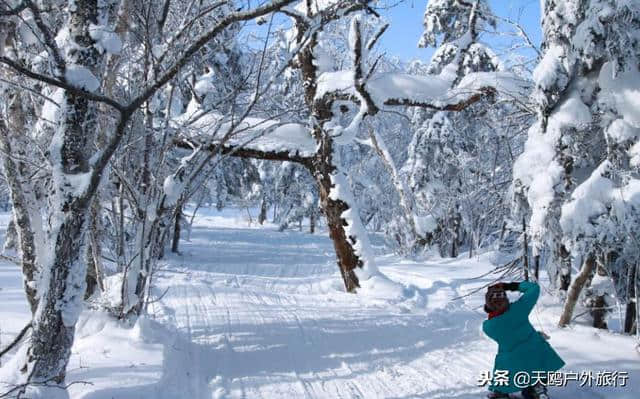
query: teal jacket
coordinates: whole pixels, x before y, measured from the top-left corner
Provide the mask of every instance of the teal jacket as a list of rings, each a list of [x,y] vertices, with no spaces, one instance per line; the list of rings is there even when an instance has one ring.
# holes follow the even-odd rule
[[[500,315],[484,321],[482,327],[485,334],[498,343],[498,352],[496,356],[492,376],[495,376],[495,370],[508,370],[508,385],[497,384],[493,380],[488,390],[505,393],[510,393],[518,391],[524,388],[520,382],[518,387],[514,383],[514,377],[519,371],[528,373],[531,381],[528,385],[532,385],[536,382],[539,375],[546,375],[546,372],[557,371],[566,364],[551,347],[545,339],[533,327],[529,321],[529,315],[536,303],[541,289],[538,284],[528,281],[524,281],[519,284],[519,289],[523,294],[520,299],[510,304],[508,310]]]

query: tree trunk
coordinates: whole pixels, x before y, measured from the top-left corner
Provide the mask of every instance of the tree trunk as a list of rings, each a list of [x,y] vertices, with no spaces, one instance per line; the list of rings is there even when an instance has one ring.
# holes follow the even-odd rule
[[[62,223],[56,237],[54,238],[53,259],[49,269],[50,276],[46,286],[42,287],[42,295],[34,321],[30,347],[28,353],[28,362],[33,365],[30,368],[29,382],[41,382],[53,380],[60,385],[64,380],[75,332],[75,324],[82,305],[85,289],[86,264],[82,261],[82,250],[86,213],[82,208],[74,208],[67,216]]]
[[[415,215],[415,201],[411,191],[407,186],[397,169],[396,165],[387,148],[381,136],[373,129],[369,129],[369,133],[372,144],[392,178],[392,182],[398,194],[405,221],[409,228],[410,233],[412,237],[410,245],[413,247],[423,247],[429,244],[429,240],[421,235],[416,224]]]
[[[624,328],[624,332],[629,334],[633,334],[633,331],[636,324],[635,320],[637,316],[636,313],[636,303],[637,298],[635,289],[636,271],[636,266],[628,266],[627,278],[626,287],[626,294],[627,301],[625,315]]]
[[[98,199],[94,199],[89,213],[88,245],[87,248],[87,290],[85,295],[85,299],[90,297],[94,294],[96,286],[101,292],[104,291],[104,283],[102,261],[102,253],[99,235],[100,229],[100,204]]]
[[[179,204],[178,207],[175,211],[174,225],[172,241],[172,247],[171,251],[174,253],[179,253],[179,244],[181,231],[182,208]]]
[[[593,318],[593,327],[601,329],[609,329],[605,320],[606,310],[606,303],[604,295],[597,295],[593,303],[593,307],[591,311],[591,314]]]
[[[564,327],[570,324],[574,309],[580,294],[585,284],[595,267],[595,258],[593,255],[589,254],[578,275],[570,286],[559,323],[559,327]]]
[[[33,190],[29,189],[30,181],[23,178],[21,166],[14,161],[9,154],[17,154],[12,150],[10,130],[19,133],[25,126],[17,107],[20,107],[20,97],[16,94],[15,101],[15,107],[9,107],[12,112],[8,127],[0,118],[0,144],[4,171],[13,207],[13,221],[18,233],[24,289],[32,314],[34,314],[38,304],[36,282],[37,269],[36,256],[36,234],[33,223],[38,221],[32,219],[28,197],[34,195]],[[18,149],[17,156],[21,155],[22,150]]]
[[[560,286],[560,290],[567,292],[571,283],[571,259],[570,254],[567,250],[564,245],[560,245],[559,252],[560,256],[560,260],[561,266],[559,272]]]
[[[6,231],[5,236],[5,240],[2,251],[5,252],[12,251],[17,249],[17,244],[18,239],[17,235],[18,235],[15,224],[15,216],[12,211],[12,217],[9,222]]]
[[[261,207],[260,212],[258,218],[258,223],[262,226],[267,217],[267,208],[266,199],[264,198],[262,198],[261,203]]]
[[[339,267],[347,292],[355,292],[360,287],[358,278],[355,272],[355,267],[362,267],[363,262],[356,253],[354,246],[356,237],[347,237],[345,229],[347,222],[341,215],[350,208],[346,202],[339,198],[334,199],[330,194],[333,186],[330,175],[337,172],[337,168],[332,163],[333,141],[322,131],[322,146],[314,158],[311,171],[316,180],[320,197],[320,203],[326,218],[329,231],[329,235],[333,242],[337,257]],[[347,186],[340,189],[348,190]]]
[[[51,145],[52,180],[53,184],[50,190],[48,215],[51,222],[44,249],[50,253],[51,260],[43,265],[44,278],[40,290],[40,299],[33,323],[33,330],[28,355],[29,382],[54,381],[59,384],[63,383],[74,337],[76,321],[81,309],[85,291],[86,265],[83,252],[87,214],[94,192],[83,192],[78,186],[82,180],[78,178],[90,172],[88,160],[91,146],[90,141],[97,131],[96,106],[84,98],[65,91],[64,96],[65,111],[58,123]],[[69,12],[69,35],[75,47],[66,54],[66,61],[88,69],[95,76],[101,76],[102,66],[102,56],[94,46],[95,42],[90,33],[90,26],[97,24],[98,0],[76,0],[75,5]]]
[[[522,219],[523,229],[523,265],[524,277],[527,282],[529,279],[529,264],[528,243],[528,239],[526,227],[526,221],[524,215]],[[536,282],[537,280],[537,275],[536,277]]]
[[[315,230],[316,214],[315,205],[314,208],[311,213],[310,216],[310,234],[314,234]]]
[[[96,268],[92,254],[93,253],[92,246],[90,241],[86,247],[86,251],[85,256],[87,263],[87,269],[85,281],[86,287],[84,298],[86,300],[90,298],[95,292],[98,282],[97,284]]]

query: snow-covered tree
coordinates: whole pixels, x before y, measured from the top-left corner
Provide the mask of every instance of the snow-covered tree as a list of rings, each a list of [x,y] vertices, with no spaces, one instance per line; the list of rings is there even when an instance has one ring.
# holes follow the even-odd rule
[[[27,0],[10,4],[4,1],[0,6],[0,20],[3,26],[0,53],[3,97],[25,86],[34,100],[3,103],[3,121],[0,125],[5,175],[9,181],[21,251],[21,260],[34,312],[29,343],[22,352],[26,372],[22,374],[27,383],[22,390],[30,397],[54,397],[64,391],[65,371],[74,337],[75,325],[84,299],[87,264],[84,259],[89,212],[113,156],[127,134],[130,124],[144,104],[148,110],[148,101],[180,72],[198,51],[230,25],[275,11],[294,0],[278,0],[263,6],[243,11],[230,11],[208,26],[193,30],[189,24],[183,30],[168,33],[165,49],[145,47],[158,58],[155,71],[146,70],[144,85],[124,87],[116,92],[111,86],[123,46],[136,43],[126,31],[132,25],[123,20],[134,17],[130,11],[131,2],[112,0],[105,1],[85,0],[47,2],[47,15],[45,20],[41,2]],[[19,144],[13,140],[16,136],[28,136],[32,126],[39,126],[32,136],[44,144],[42,156],[46,161],[34,164],[46,166],[41,172],[46,179],[39,194],[23,177],[35,175],[26,170],[22,176],[17,171],[23,166],[7,155]],[[11,119],[11,126],[3,122]]]
[[[549,1],[545,2],[543,23],[544,37],[544,55],[534,74],[536,85],[534,96],[538,109],[537,122],[530,128],[524,152],[514,165],[514,192],[521,209],[530,215],[530,231],[533,238],[535,255],[546,249],[551,253],[550,271],[558,277],[560,288],[569,291],[560,325],[568,324],[583,286],[592,279],[597,270],[628,284],[629,271],[637,261],[637,244],[627,238],[637,234],[637,169],[633,162],[633,147],[637,141],[637,117],[631,109],[628,101],[619,95],[625,91],[634,92],[636,88],[633,82],[638,69],[638,37],[640,5],[629,1]],[[581,265],[579,274],[571,282],[571,264]]]
[[[460,246],[477,247],[503,223],[507,205],[504,199],[510,178],[510,150],[519,147],[513,140],[516,136],[502,125],[517,108],[506,101],[494,106],[488,98],[466,108],[460,112],[448,112],[417,109],[411,112],[414,134],[408,149],[408,156],[403,171],[416,202],[415,219],[420,220],[422,241],[409,239],[405,245],[412,246],[412,241],[424,245],[431,242],[438,244],[443,255],[458,256]],[[481,40],[480,33],[488,28],[497,26],[487,1],[443,1],[429,1],[424,18],[424,32],[419,46],[438,46],[428,66],[415,64],[411,66],[417,73],[436,74],[448,80],[454,86],[471,73],[499,71],[503,68],[496,56]],[[526,81],[523,77],[521,91],[512,94],[519,96],[526,91]],[[488,147],[495,148],[495,155],[482,150]]]

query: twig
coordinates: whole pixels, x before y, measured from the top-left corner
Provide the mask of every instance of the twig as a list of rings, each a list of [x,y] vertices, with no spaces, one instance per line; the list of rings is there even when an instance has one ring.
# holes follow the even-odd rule
[[[20,332],[16,337],[6,348],[1,351],[0,352],[0,358],[7,353],[21,341],[24,336],[27,332],[32,326],[31,322],[29,322]]]
[[[19,259],[8,255],[2,254],[0,254],[0,259],[13,263],[19,266],[21,265],[21,263]]]
[[[8,391],[0,395],[0,399],[7,397],[16,391],[21,390],[23,394],[26,387],[31,386],[46,386],[59,389],[65,390],[69,387],[73,385],[78,384],[93,385],[93,382],[83,381],[73,381],[66,385],[57,385],[59,384],[50,385],[48,383],[53,381],[58,377],[52,377],[42,382],[29,382],[17,385]]]

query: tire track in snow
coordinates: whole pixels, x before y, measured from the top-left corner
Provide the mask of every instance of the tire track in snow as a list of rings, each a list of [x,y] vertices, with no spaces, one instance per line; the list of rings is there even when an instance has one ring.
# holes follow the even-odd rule
[[[475,391],[460,375],[477,369],[479,362],[486,364],[486,348],[458,346],[454,343],[478,341],[469,332],[456,330],[446,318],[453,317],[457,326],[466,319],[473,325],[478,322],[462,309],[452,309],[457,313],[397,314],[398,308],[335,291],[337,274],[324,265],[299,265],[287,272],[274,270],[274,264],[258,266],[259,271],[271,270],[272,276],[250,275],[252,269],[245,265],[239,269],[243,274],[234,274],[228,266],[217,269],[217,263],[211,263],[207,270],[200,264],[190,278],[181,281],[181,287],[162,301],[174,310],[176,322],[192,342],[197,342],[204,355],[192,357],[192,362],[201,362],[200,378],[209,378],[212,396],[229,398],[298,398],[354,398],[417,397],[429,392],[440,395],[445,392]],[[197,251],[200,257],[216,260],[215,251],[225,251],[224,247],[212,248],[185,243],[192,252]],[[432,278],[434,283],[429,295],[449,297],[457,290]],[[415,273],[427,282],[428,268],[424,274]],[[325,273],[309,277],[308,270]],[[443,342],[438,335],[449,335]],[[330,246],[326,237],[317,237],[322,240]],[[272,251],[278,254],[278,246],[273,246]],[[281,267],[288,268],[285,258]],[[215,231],[219,237],[225,231]],[[188,268],[188,260],[186,256],[183,260]],[[213,256],[205,256],[208,250]]]

